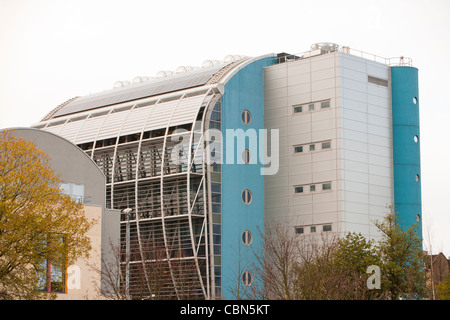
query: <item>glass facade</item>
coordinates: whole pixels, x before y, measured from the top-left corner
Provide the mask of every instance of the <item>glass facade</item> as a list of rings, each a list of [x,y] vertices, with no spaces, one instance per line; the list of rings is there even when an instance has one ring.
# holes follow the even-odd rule
[[[120,243],[122,282],[131,297],[147,299],[203,299],[221,295],[221,162],[205,161],[210,157],[214,159],[220,157],[221,148],[215,148],[210,155],[205,154],[207,142],[204,133],[207,129],[221,130],[221,103],[220,94],[211,90],[191,99],[199,104],[195,106],[197,111],[191,121],[175,121],[175,110],[167,119],[166,126],[117,136],[113,138],[99,139],[78,144],[93,160],[106,176],[106,199],[107,207],[120,210],[131,209],[130,214],[121,213]],[[181,95],[178,101],[168,101],[173,105],[180,106],[191,97]],[[137,105],[130,109],[139,111]],[[161,109],[161,113],[168,111]]]

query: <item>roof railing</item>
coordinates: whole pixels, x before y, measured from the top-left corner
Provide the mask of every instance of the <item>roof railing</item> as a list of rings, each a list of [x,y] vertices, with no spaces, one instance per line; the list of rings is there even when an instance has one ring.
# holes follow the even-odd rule
[[[319,43],[311,46],[311,50],[302,53],[296,54],[288,54],[286,53],[278,54],[274,62],[275,64],[289,62],[321,55],[334,52],[340,52],[348,54],[362,58],[389,66],[412,66],[412,59],[407,57],[402,56],[398,57],[386,58],[369,53],[359,50],[351,48],[347,46],[342,46],[334,44],[328,43]]]

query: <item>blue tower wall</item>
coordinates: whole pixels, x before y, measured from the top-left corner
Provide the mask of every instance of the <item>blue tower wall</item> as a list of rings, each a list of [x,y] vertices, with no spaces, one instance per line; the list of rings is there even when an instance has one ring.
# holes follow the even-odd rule
[[[237,164],[237,159],[240,158],[243,150],[237,150],[237,139],[234,143],[234,164],[226,163],[227,151],[226,129],[241,129],[245,132],[249,129],[254,129],[259,136],[259,129],[264,129],[263,108],[263,68],[271,64],[274,58],[268,57],[251,63],[240,70],[226,83],[222,101],[223,164],[222,169],[222,287],[223,299],[233,299],[232,288],[236,288],[238,283],[238,276],[245,270],[249,270],[251,264],[255,262],[253,250],[258,251],[263,249],[264,218],[264,176],[259,172],[262,166],[258,154],[252,153],[252,159],[258,159],[256,164]],[[253,241],[248,247],[243,244],[241,238],[244,230],[248,230],[252,233]],[[252,202],[247,206],[241,199],[241,194],[244,189],[250,190],[252,194]],[[244,109],[250,111],[252,119],[250,125],[245,125],[241,120],[241,114]],[[253,285],[258,285],[255,278],[253,274]]]
[[[394,193],[395,209],[398,214],[399,222],[400,226],[406,228],[417,222],[417,217],[420,218],[418,225],[418,235],[422,237],[421,183],[420,150],[419,98],[418,85],[418,69],[411,67],[400,66],[391,68],[392,94],[392,109],[393,143],[394,179]],[[416,135],[418,137],[418,141],[413,140]],[[419,178],[419,182],[416,181],[416,174]]]

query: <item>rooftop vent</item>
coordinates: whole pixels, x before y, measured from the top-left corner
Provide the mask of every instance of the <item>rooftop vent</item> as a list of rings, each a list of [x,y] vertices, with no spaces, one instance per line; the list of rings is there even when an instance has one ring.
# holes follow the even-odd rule
[[[244,56],[236,55],[228,55],[224,58],[224,62],[228,63],[240,60],[243,58],[244,58]]]
[[[180,66],[176,69],[175,73],[177,73],[175,74],[182,73],[188,72],[193,70],[198,69],[198,67],[188,66]]]
[[[132,84],[136,84],[141,83],[145,81],[149,80],[149,77],[143,76],[137,76],[132,80]]]
[[[130,82],[128,81],[116,81],[113,88],[115,89],[118,88],[125,87],[130,85]]]
[[[206,68],[218,65],[220,64],[220,61],[216,60],[205,60],[202,64],[202,68]]]
[[[174,73],[171,71],[160,71],[156,74],[156,78],[163,78],[171,75]]]
[[[339,49],[339,45],[334,43],[322,42],[324,43],[318,43],[311,45],[311,50],[316,51],[316,50],[320,50],[320,54],[323,54],[335,51]]]

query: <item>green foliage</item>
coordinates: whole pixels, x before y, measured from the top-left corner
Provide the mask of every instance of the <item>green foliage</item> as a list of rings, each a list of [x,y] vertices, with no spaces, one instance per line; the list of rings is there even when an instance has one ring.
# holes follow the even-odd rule
[[[426,281],[424,267],[424,256],[422,248],[422,241],[417,232],[417,224],[403,230],[400,226],[395,212],[392,208],[383,221],[374,223],[382,234],[382,240],[377,244],[376,248],[377,254],[381,260],[380,266],[382,275],[382,290],[386,292],[390,298],[394,300],[401,299],[416,299],[426,297]]]
[[[448,273],[445,278],[444,281],[439,282],[438,286],[437,284],[436,286],[437,294],[440,300],[450,300],[450,273]]]

